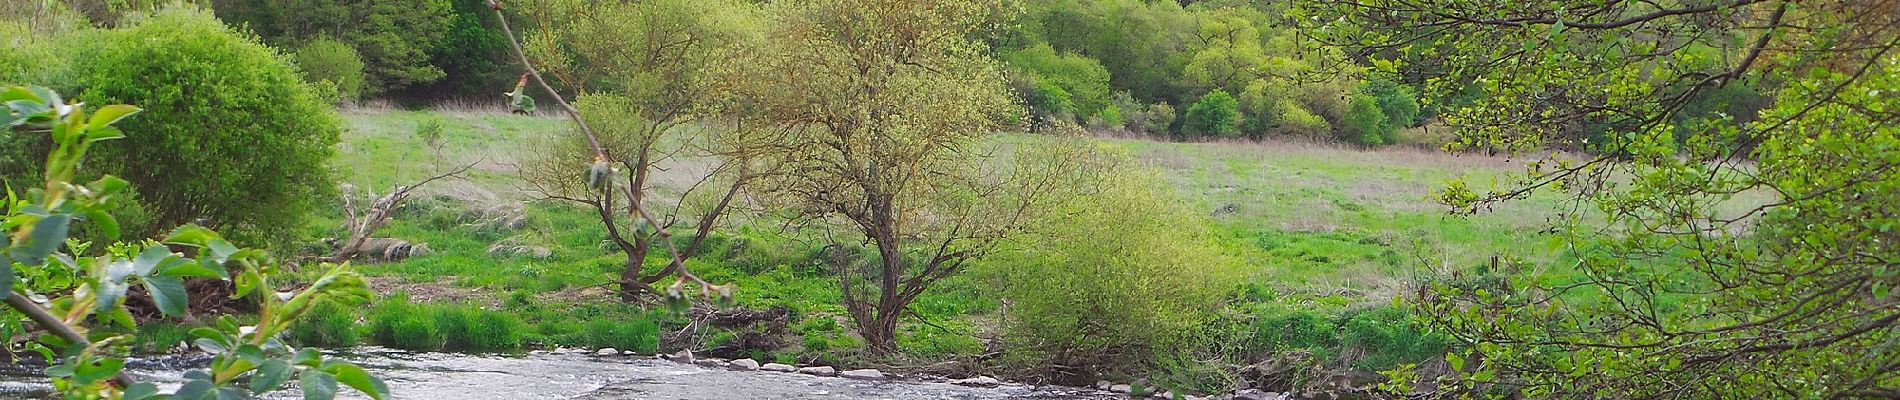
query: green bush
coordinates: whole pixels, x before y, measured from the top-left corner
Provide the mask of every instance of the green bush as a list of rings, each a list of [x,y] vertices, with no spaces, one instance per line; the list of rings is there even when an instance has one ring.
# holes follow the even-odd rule
[[[1214,316],[1229,288],[1237,286],[1241,265],[1217,244],[1204,216],[1177,199],[1153,170],[1128,168],[1103,179],[1099,191],[1073,200],[1032,225],[1041,227],[1035,235],[1022,235],[1009,251],[987,258],[979,272],[994,274],[1002,284],[1000,296],[1012,300],[1009,318],[1003,327],[1016,349],[1051,355],[1086,355],[1084,359],[1028,360],[1035,363],[1134,365],[1150,363],[1157,350],[1180,345],[1194,328]]]
[[[85,89],[79,97],[96,104],[136,104],[148,111],[120,124],[125,132],[138,132],[98,149],[98,170],[130,181],[154,217],[154,229],[163,230],[203,218],[236,240],[284,244],[312,213],[317,202],[330,198],[335,186],[326,162],[339,138],[339,121],[335,114],[296,73],[290,62],[268,47],[228,28],[208,13],[188,6],[174,6],[90,41],[76,65],[74,85]],[[126,232],[132,236],[154,232]]]
[[[1351,99],[1349,108],[1342,118],[1340,135],[1344,141],[1367,146],[1378,146],[1396,141],[1396,129],[1387,121],[1387,117],[1372,97],[1361,95],[1355,95]]]
[[[1199,101],[1190,106],[1186,112],[1184,122],[1188,132],[1208,136],[1232,137],[1239,133],[1240,114],[1238,100],[1230,94],[1223,90],[1217,89],[1207,94],[1202,96]]]
[[[306,316],[290,326],[285,337],[292,345],[334,348],[344,348],[354,346],[358,343],[357,318],[354,308],[342,306],[331,302],[324,302],[310,310]]]
[[[1276,352],[1290,350],[1308,350],[1323,358],[1331,356],[1333,350],[1338,344],[1338,327],[1330,316],[1309,310],[1293,310],[1256,316],[1254,325],[1255,338],[1259,350],[1266,352]]]
[[[477,351],[505,351],[519,349],[524,341],[525,324],[511,314],[497,311],[483,311],[474,314],[469,321],[468,328],[464,341],[467,349]]]
[[[349,44],[326,38],[318,38],[305,44],[294,53],[294,58],[306,81],[313,84],[326,85],[336,91],[332,102],[354,101],[361,96],[364,84],[364,63],[355,50]]]

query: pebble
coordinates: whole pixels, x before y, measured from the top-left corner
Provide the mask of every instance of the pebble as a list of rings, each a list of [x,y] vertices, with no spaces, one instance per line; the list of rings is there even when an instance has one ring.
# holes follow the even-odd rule
[[[1132,389],[1130,385],[1122,384],[1118,384],[1114,385],[1111,385],[1108,390],[1115,393],[1130,393]]]
[[[618,350],[614,348],[609,347],[607,348],[602,348],[593,353],[598,356],[612,356],[620,354]]]
[[[752,359],[747,358],[732,361],[726,366],[732,370],[748,371],[756,370],[760,368],[760,364],[756,361]]]
[[[790,365],[778,363],[766,363],[758,369],[771,372],[793,372],[797,370],[797,368]]]

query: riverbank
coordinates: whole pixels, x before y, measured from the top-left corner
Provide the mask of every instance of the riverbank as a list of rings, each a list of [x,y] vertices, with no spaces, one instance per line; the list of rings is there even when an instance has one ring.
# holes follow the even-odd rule
[[[999,288],[1011,284],[1008,267],[1039,259],[979,261],[921,294],[898,326],[900,354],[889,360],[868,357],[841,300],[834,263],[841,254],[779,224],[765,213],[729,217],[686,264],[701,278],[739,286],[731,312],[759,318],[729,319],[704,306],[682,314],[661,311],[659,302],[620,303],[613,289],[626,257],[601,242],[606,234],[591,209],[539,198],[524,189],[515,168],[523,151],[567,126],[564,120],[485,113],[356,109],[343,113],[349,127],[335,164],[345,179],[360,188],[381,188],[409,181],[429,168],[402,160],[427,160],[443,166],[480,162],[468,177],[425,186],[377,236],[399,240],[411,250],[397,257],[358,260],[380,298],[363,307],[327,309],[292,330],[292,342],[334,348],[373,344],[417,351],[525,352],[537,349],[610,347],[650,354],[690,350],[699,354],[782,363],[911,369],[958,377],[985,375],[1018,381],[1088,386],[1103,381],[1214,395],[1244,389],[1286,392],[1334,378],[1362,382],[1375,371],[1433,362],[1450,344],[1416,325],[1407,308],[1393,302],[1440,273],[1487,265],[1500,253],[1532,260],[1555,256],[1536,229],[1549,203],[1537,198],[1485,216],[1449,217],[1430,199],[1435,183],[1457,176],[1480,181],[1504,179],[1513,167],[1499,158],[1455,156],[1413,149],[1366,150],[1328,145],[1280,143],[1171,143],[1101,138],[1095,143],[1125,152],[1156,173],[1165,189],[1155,201],[1180,201],[1194,224],[1212,232],[1202,243],[1231,260],[1242,277],[1235,287],[1220,287],[1211,307],[1183,328],[1158,330],[1130,347],[1070,349],[1046,346],[1036,335],[1094,335],[1098,333],[1025,332],[1025,310]],[[656,191],[672,193],[698,181],[699,168],[687,160],[652,177]],[[342,218],[332,214],[311,226],[311,237],[331,236]],[[1151,316],[1132,314],[1099,322],[1112,326],[1143,326]],[[424,125],[440,127],[434,147],[415,132]],[[661,251],[644,260],[650,274],[668,263]],[[1139,275],[1105,279],[1141,282]]]

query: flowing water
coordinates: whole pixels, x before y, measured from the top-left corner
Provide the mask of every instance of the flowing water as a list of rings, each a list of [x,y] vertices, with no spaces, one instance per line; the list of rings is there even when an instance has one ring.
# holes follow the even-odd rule
[[[996,388],[971,388],[942,383],[902,380],[874,382],[760,371],[729,371],[639,357],[597,357],[580,354],[535,354],[516,356],[492,356],[440,353],[414,353],[378,348],[364,348],[339,355],[363,366],[387,382],[395,399],[578,399],[591,400],[652,399],[656,400],[871,399],[913,400],[934,399],[1117,399],[1112,394],[1087,389],[1049,386],[1004,385]],[[52,397],[51,386],[37,373],[38,367],[0,367],[0,398],[36,399]],[[186,357],[131,362],[128,370],[140,379],[158,382],[169,391],[177,387],[186,368],[202,368],[205,360]],[[278,393],[269,399],[297,399],[299,393],[293,390]],[[347,398],[363,397],[346,389]]]

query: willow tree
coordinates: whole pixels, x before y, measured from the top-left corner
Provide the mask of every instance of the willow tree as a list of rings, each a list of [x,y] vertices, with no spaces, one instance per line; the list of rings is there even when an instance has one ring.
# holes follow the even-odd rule
[[[775,4],[768,10],[775,18],[764,46],[754,53],[742,90],[753,100],[752,110],[788,132],[787,146],[771,155],[783,174],[761,182],[761,188],[822,227],[844,228],[863,240],[838,240],[839,245],[863,244],[865,257],[844,259],[836,265],[845,306],[873,355],[895,353],[897,327],[909,304],[933,284],[959,272],[967,261],[990,250],[997,241],[1025,228],[1028,218],[1072,179],[1062,177],[1080,169],[1063,163],[1021,163],[984,139],[1021,116],[1021,109],[1011,101],[998,66],[975,35],[1005,17],[1001,1],[944,0],[893,2],[866,0],[824,0]]]
[[[519,13],[536,17],[543,28],[526,38],[526,54],[551,77],[579,94],[575,105],[598,132],[596,144],[577,131],[554,136],[522,169],[524,177],[543,196],[584,204],[594,209],[607,233],[607,240],[627,257],[618,281],[621,300],[630,301],[677,269],[672,263],[651,274],[644,271],[645,261],[663,231],[683,224],[693,231],[680,256],[690,258],[755,173],[741,166],[759,142],[749,129],[702,129],[716,124],[689,125],[712,109],[716,85],[706,73],[732,56],[731,49],[756,38],[756,8],[732,2],[675,0],[644,2],[599,2],[550,0],[532,3]],[[590,187],[579,177],[598,156],[595,146],[619,169],[615,184],[604,190]],[[714,166],[662,191],[654,174],[665,167],[694,160],[711,162]],[[713,196],[713,200],[695,210],[681,207],[697,196]],[[655,227],[640,216],[643,209],[659,221]]]
[[[1467,372],[1437,393],[1450,395],[1516,391],[1549,398],[1688,398],[1715,397],[1836,398],[1900,396],[1900,303],[1891,288],[1900,283],[1900,100],[1900,19],[1893,2],[1773,1],[1550,2],[1379,0],[1356,5],[1313,9],[1343,23],[1328,27],[1329,39],[1358,48],[1385,67],[1419,77],[1437,94],[1476,89],[1485,95],[1444,115],[1461,137],[1451,149],[1533,154],[1552,148],[1585,149],[1588,155],[1541,157],[1513,184],[1487,191],[1454,182],[1440,197],[1466,213],[1541,191],[1562,191],[1577,200],[1578,210],[1556,219],[1560,236],[1577,259],[1548,273],[1509,273],[1501,279],[1443,281],[1420,302],[1427,315],[1472,346],[1449,359]],[[1728,108],[1729,112],[1689,115],[1684,111],[1742,87],[1773,96],[1768,109]],[[1386,60],[1423,60],[1426,64],[1393,64]]]

